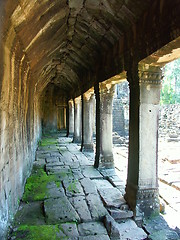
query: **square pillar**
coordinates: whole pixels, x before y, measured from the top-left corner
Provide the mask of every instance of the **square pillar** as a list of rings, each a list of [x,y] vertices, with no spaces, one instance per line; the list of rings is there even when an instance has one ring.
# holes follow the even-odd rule
[[[158,116],[160,96],[161,82],[162,75],[160,68],[151,66],[146,64],[136,65],[128,71],[127,75],[130,86],[130,111],[129,134],[129,148],[128,171],[126,190],[125,198],[130,206],[135,212],[136,216],[143,214],[147,216],[155,213],[159,213],[158,186],[158,160],[157,156],[158,148]]]
[[[93,136],[93,129],[94,117],[93,113],[94,107],[94,97],[93,92],[88,92],[83,94],[83,101],[84,99],[83,106],[83,122],[84,120],[83,129],[84,127],[83,132],[83,151],[93,152],[94,151]]]
[[[81,96],[74,99],[74,129],[73,142],[76,143],[81,143],[82,139],[82,107]]]

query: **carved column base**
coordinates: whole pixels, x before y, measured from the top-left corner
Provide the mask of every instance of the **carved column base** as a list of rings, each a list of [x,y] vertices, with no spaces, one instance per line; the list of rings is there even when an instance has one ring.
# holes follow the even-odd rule
[[[81,139],[82,141],[81,137],[74,137],[73,139],[73,143],[81,143]]]
[[[85,152],[94,152],[94,145],[92,144],[85,144],[84,142],[83,149],[82,151]]]
[[[126,188],[126,193],[124,197],[130,207],[134,212],[135,217],[142,216],[147,216],[159,214],[160,209],[159,198],[159,193],[158,188],[140,189],[137,188],[137,186],[127,185]]]
[[[101,155],[100,157],[100,161],[99,168],[114,168],[114,159],[113,155],[107,155],[105,156]]]

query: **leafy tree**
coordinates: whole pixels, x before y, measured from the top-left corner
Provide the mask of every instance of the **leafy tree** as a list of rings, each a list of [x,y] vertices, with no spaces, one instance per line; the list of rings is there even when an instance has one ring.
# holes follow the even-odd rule
[[[164,67],[164,75],[162,87],[161,94],[161,104],[171,104],[180,103],[180,59],[174,60],[176,61],[171,62]]]

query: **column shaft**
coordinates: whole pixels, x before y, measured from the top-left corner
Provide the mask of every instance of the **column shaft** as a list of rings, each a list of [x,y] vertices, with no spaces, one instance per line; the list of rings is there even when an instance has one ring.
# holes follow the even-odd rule
[[[73,100],[71,100],[68,102],[69,110],[69,136],[73,136],[74,132],[74,104]]]
[[[86,151],[93,151],[93,117],[93,103],[94,103],[92,94],[90,93],[86,93],[83,95],[84,101],[83,116],[84,122],[84,126],[83,124],[84,129],[83,133],[84,137],[83,150]]]
[[[82,119],[81,115],[82,117],[82,112],[81,97],[79,97],[74,100],[74,131],[73,142],[77,143],[81,143],[82,137]]]
[[[114,161],[112,147],[113,147],[112,138],[112,103],[114,91],[114,85],[106,84],[101,83],[100,88],[100,167],[110,168],[114,166]]]

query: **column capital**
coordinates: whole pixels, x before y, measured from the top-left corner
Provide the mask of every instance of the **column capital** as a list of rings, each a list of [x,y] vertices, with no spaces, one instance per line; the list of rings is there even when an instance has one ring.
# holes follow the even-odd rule
[[[70,106],[73,106],[74,104],[73,98],[72,100],[71,98],[68,102]]]
[[[115,85],[110,83],[102,83],[104,82],[100,83],[100,94],[109,94],[106,96],[113,96],[115,92]]]
[[[74,99],[74,103],[77,104],[81,103],[81,96],[78,97]]]
[[[139,83],[142,84],[146,84],[161,85],[162,79],[163,77],[161,68],[157,66],[152,66],[148,64],[146,64],[140,63],[138,66],[139,79]]]
[[[89,101],[94,94],[94,89],[91,89],[89,90],[83,94],[83,97],[85,101]]]

